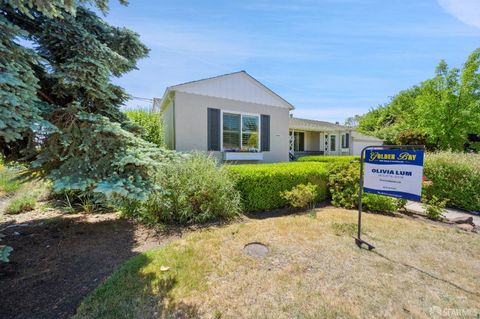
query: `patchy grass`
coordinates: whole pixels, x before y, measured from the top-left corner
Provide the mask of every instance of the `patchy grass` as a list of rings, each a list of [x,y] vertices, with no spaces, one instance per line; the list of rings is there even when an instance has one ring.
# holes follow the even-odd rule
[[[33,210],[35,207],[36,202],[36,198],[34,196],[26,194],[21,194],[23,195],[16,196],[11,200],[9,202],[5,210],[6,215],[7,214],[17,214],[22,213]]]
[[[21,190],[17,191],[9,201],[5,209],[5,214],[18,214],[33,210],[36,206],[37,202],[45,200],[49,195],[49,189],[48,185],[44,182],[40,181],[32,181],[21,185]]]
[[[0,164],[0,196],[5,195],[7,195],[13,193],[21,188],[21,184],[19,180],[15,179],[16,175],[16,172],[11,169],[4,166]]]
[[[226,318],[351,318],[381,317],[385,318],[430,317],[432,309],[480,309],[480,284],[478,277],[480,270],[480,248],[477,234],[462,232],[452,228],[385,216],[364,214],[364,237],[378,248],[372,252],[357,248],[351,236],[355,232],[356,212],[341,209],[323,208],[316,210],[316,218],[311,218],[308,214],[249,221],[245,223],[200,231],[160,249],[147,252],[131,259],[82,303],[75,318],[189,317]],[[265,259],[250,258],[242,252],[244,245],[255,240],[265,243],[270,251]],[[161,271],[161,266],[171,267],[168,271]]]

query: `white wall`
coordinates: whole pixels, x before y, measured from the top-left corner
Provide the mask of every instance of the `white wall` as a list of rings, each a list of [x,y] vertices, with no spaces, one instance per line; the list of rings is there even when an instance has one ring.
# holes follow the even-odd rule
[[[383,145],[383,141],[367,140],[361,140],[353,138],[353,153],[352,155],[356,156],[360,156],[361,155],[361,151],[367,146],[376,145],[374,146],[379,145],[377,146]]]
[[[289,133],[288,129],[289,121],[289,112],[288,108],[264,105],[252,103],[188,93],[180,92],[175,92],[175,143],[177,151],[190,151],[194,150],[203,151],[207,151],[207,108],[216,108],[228,111],[270,115],[270,152],[264,152],[264,162],[280,162],[289,160],[288,154],[289,150]],[[223,153],[219,152],[210,152],[215,156],[221,159]]]
[[[174,106],[172,101],[170,101],[170,103],[166,107],[162,113],[163,124],[165,144],[166,148],[169,149],[173,150],[175,146],[174,135]]]

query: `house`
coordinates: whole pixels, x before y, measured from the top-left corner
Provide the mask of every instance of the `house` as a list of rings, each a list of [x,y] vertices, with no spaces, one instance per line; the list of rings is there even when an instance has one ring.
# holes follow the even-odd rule
[[[289,153],[293,151],[297,155],[307,154],[330,155],[348,155],[355,154],[355,135],[353,129],[340,125],[327,122],[293,118],[289,114],[295,107],[244,71],[214,77],[171,86],[166,89],[160,104],[160,110],[163,115],[165,135],[165,141],[167,148],[179,151],[207,151],[222,161],[267,162],[280,162],[289,160]],[[383,143],[378,139],[377,143]]]

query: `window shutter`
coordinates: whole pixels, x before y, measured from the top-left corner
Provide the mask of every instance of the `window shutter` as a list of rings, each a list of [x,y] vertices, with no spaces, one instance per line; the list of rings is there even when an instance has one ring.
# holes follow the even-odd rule
[[[350,135],[351,134],[347,133],[345,135],[346,144],[345,142],[345,148],[349,148],[350,140]]]
[[[261,151],[270,151],[270,116],[268,115],[263,115],[262,113],[261,118]]]
[[[207,115],[208,119],[207,120],[207,135],[208,151],[220,151],[220,127],[221,123],[220,118],[220,113],[221,115],[220,109],[208,108]]]

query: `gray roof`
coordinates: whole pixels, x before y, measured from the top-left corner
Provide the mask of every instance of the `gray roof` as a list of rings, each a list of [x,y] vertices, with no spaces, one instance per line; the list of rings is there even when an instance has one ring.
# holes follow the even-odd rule
[[[352,130],[352,128],[345,126],[329,122],[323,121],[314,120],[297,118],[293,117],[290,117],[289,122],[289,128],[292,129],[304,130],[317,131],[329,131],[348,130]]]

